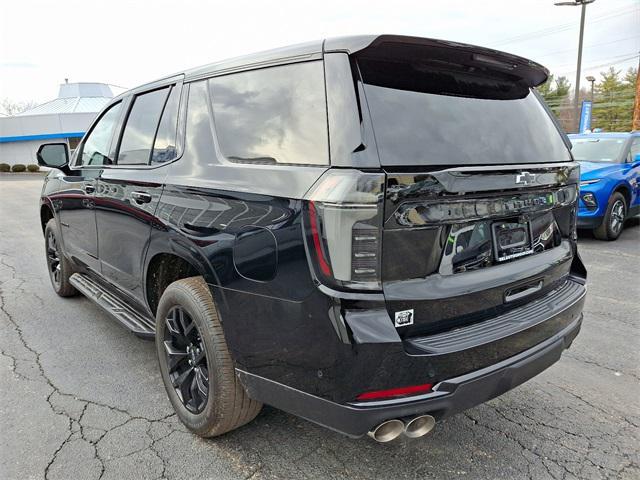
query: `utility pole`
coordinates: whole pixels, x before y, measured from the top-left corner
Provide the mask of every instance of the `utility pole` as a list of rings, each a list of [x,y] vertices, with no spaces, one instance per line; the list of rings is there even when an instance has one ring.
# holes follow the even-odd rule
[[[591,94],[590,99],[593,104],[594,100],[594,89],[595,77],[591,76],[587,76],[586,79],[587,81],[591,83]]]
[[[573,0],[569,1],[559,1],[555,2],[555,6],[581,6],[581,14],[579,38],[577,62],[577,67],[574,100],[574,126],[577,132],[579,123],[580,109],[579,100],[581,71],[582,55],[584,30],[586,11],[586,5],[595,1],[596,0]]]
[[[635,102],[633,119],[632,126],[632,130],[640,131],[640,63],[639,61],[638,75],[637,73],[636,85]]]

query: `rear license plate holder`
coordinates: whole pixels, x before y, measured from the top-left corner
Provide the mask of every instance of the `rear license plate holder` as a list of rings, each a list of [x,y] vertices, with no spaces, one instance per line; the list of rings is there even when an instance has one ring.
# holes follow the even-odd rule
[[[531,225],[529,221],[519,219],[515,220],[503,220],[492,223],[492,236],[494,251],[494,255],[496,262],[503,262],[531,254],[533,254]]]

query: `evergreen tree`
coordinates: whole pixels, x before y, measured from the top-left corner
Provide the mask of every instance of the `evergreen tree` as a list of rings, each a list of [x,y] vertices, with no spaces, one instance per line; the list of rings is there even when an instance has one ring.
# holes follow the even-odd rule
[[[633,86],[635,86],[637,79],[638,73],[638,69],[636,68],[630,67],[627,71],[624,78],[624,83]]]
[[[556,78],[551,73],[546,82],[538,87],[539,92],[545,100],[550,109],[553,111],[556,116],[560,116],[560,113],[570,90],[571,86],[567,78],[563,76]]]
[[[606,131],[631,131],[637,75],[637,69],[630,68],[621,80],[620,75],[621,72],[611,66],[607,72],[601,72],[601,78],[600,82],[596,84],[592,126],[595,128],[601,128]]]

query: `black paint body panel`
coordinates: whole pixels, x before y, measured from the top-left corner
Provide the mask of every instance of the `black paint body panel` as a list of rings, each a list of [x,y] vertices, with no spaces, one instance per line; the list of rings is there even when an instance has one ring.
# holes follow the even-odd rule
[[[145,305],[145,293],[143,287],[144,260],[151,229],[154,222],[155,214],[162,192],[167,168],[138,171],[124,169],[104,170],[98,180],[95,196],[97,230],[99,242],[99,255],[102,276],[109,282],[132,295],[141,305]],[[131,195],[135,192],[151,195],[151,201],[147,203],[138,203]]]
[[[580,316],[556,334],[549,337],[539,344],[512,357],[471,373],[452,378],[434,387],[434,392],[414,397],[410,401],[399,399],[376,402],[341,404],[318,397],[243,371],[239,371],[240,377],[251,396],[269,404],[277,404],[281,409],[352,437],[362,436],[379,424],[389,419],[402,418],[425,414],[430,414],[439,421],[460,412],[496,397],[534,377],[559,360],[563,351],[571,345],[581,328],[582,317]]]
[[[41,208],[50,210],[61,229],[65,253],[80,272],[86,273],[146,317],[154,318],[157,301],[150,293],[155,281],[149,272],[159,258],[177,257],[191,266],[190,273],[201,275],[209,285],[232,357],[251,396],[346,433],[359,436],[379,421],[395,416],[432,411],[439,419],[472,404],[468,397],[479,391],[478,401],[505,391],[492,382],[474,389],[461,389],[455,401],[441,400],[443,390],[422,404],[407,399],[393,402],[393,408],[370,409],[351,405],[360,393],[426,383],[441,384],[489,368],[495,380],[516,370],[512,387],[555,361],[577,333],[584,297],[576,297],[570,308],[530,327],[494,341],[435,356],[408,351],[406,340],[461,326],[476,324],[537,298],[541,299],[564,281],[584,282],[586,273],[575,248],[575,204],[553,209],[554,246],[515,261],[462,273],[442,273],[441,265],[451,224],[403,224],[396,213],[404,206],[443,199],[508,195],[521,190],[513,176],[526,168],[537,175],[536,189],[557,188],[577,183],[574,163],[527,165],[382,169],[372,124],[354,54],[386,52],[389,42],[430,48],[441,56],[455,50],[456,58],[471,62],[477,52],[513,62],[514,74],[531,86],[546,78],[546,71],[537,64],[507,54],[441,41],[391,36],[362,36],[313,44],[208,66],[136,89],[133,94],[168,84],[183,87],[177,131],[176,157],[164,164],[139,167],[109,166],[85,169],[71,166],[70,172],[51,171],[42,190]],[[306,61],[324,61],[329,158],[326,165],[238,163],[223,157],[218,140],[207,78],[245,70]],[[309,256],[307,192],[332,168],[357,169],[386,176],[383,211],[382,289],[371,291],[329,288],[318,280]],[[535,295],[513,303],[506,302],[504,293],[539,278],[544,285]],[[405,327],[394,326],[395,311],[414,309],[416,324]],[[349,416],[328,411],[340,408],[376,411],[353,424]],[[328,402],[339,406],[311,414],[291,406],[296,397],[309,408]],[[535,359],[519,370],[508,361],[519,356]],[[403,221],[419,218],[410,212]]]

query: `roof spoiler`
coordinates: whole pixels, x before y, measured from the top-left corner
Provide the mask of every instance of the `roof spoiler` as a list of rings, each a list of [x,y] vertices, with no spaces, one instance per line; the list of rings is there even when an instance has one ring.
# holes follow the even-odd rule
[[[437,62],[445,62],[485,70],[498,71],[504,74],[524,81],[529,87],[535,87],[544,83],[549,75],[549,71],[541,65],[522,57],[491,49],[472,45],[449,41],[416,37],[392,35],[381,35],[377,36],[362,36],[328,39],[324,42],[324,52],[340,51],[359,57],[387,58],[396,60],[404,58],[411,60],[422,59]]]

